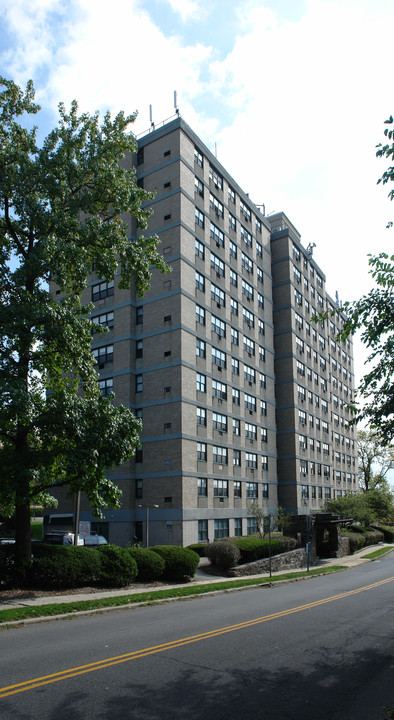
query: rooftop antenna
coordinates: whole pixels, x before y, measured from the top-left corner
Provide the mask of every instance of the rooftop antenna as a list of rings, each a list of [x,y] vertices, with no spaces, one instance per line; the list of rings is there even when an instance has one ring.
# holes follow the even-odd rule
[[[150,120],[151,128],[154,129],[155,127],[152,117],[152,106],[150,103],[149,108]]]
[[[259,209],[263,216],[265,216],[265,204],[263,203],[261,204],[256,204],[256,207]]]
[[[336,303],[339,307],[339,294],[337,290],[335,294]]]
[[[306,250],[307,254],[311,257],[313,256],[313,250],[316,246],[316,243],[309,243],[309,244]]]
[[[174,94],[174,108],[177,115],[179,115],[179,110],[177,100],[177,92],[175,89]]]

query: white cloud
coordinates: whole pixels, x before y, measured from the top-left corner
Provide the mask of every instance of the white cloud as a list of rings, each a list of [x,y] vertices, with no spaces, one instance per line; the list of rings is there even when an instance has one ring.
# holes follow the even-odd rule
[[[188,22],[195,19],[200,19],[202,14],[204,13],[204,8],[201,3],[196,0],[164,0],[164,2],[168,2],[172,10],[180,15],[183,22]]]

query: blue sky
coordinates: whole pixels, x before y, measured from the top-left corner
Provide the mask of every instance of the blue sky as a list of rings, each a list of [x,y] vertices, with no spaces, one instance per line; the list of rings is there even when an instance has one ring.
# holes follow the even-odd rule
[[[302,235],[302,243],[316,242],[314,257],[327,275],[327,287],[333,296],[337,289],[342,300],[357,298],[371,286],[367,264],[367,252],[392,251],[393,235],[385,226],[394,216],[394,206],[387,200],[387,189],[375,184],[386,165],[375,157],[375,144],[383,139],[384,121],[394,110],[392,92],[392,29],[394,25],[393,0],[113,0],[0,0],[0,73],[22,84],[33,78],[38,100],[44,108],[37,120],[45,135],[56,121],[58,101],[79,100],[81,110],[140,111],[134,128],[137,134],[149,128],[149,104],[156,124],[173,114],[173,91],[177,90],[180,113],[212,151],[217,143],[218,158],[257,204],[265,203],[267,213],[283,210]],[[358,347],[357,372],[361,376],[366,353]]]

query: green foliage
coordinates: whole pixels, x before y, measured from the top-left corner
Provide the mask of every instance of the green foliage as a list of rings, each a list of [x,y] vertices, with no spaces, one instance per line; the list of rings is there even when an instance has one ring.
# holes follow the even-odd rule
[[[162,556],[165,564],[164,575],[165,580],[177,581],[181,582],[193,578],[199,563],[199,555],[190,549],[176,546],[155,546],[150,549]]]
[[[366,546],[377,544],[383,541],[383,533],[377,530],[368,530],[358,526],[352,525],[342,530],[342,535],[349,539],[349,546],[351,555]]]
[[[359,430],[357,434],[359,477],[360,487],[367,492],[376,488],[388,488],[386,477],[389,471],[394,468],[394,448],[391,446],[386,446],[382,445],[379,435],[373,430]]]
[[[389,543],[394,543],[394,526],[384,525],[385,524],[380,524],[374,527],[376,529],[383,533],[384,542]]]
[[[394,516],[394,507],[392,494],[389,491],[376,489],[364,493],[354,494],[347,494],[340,498],[332,499],[327,501],[326,506],[328,511],[338,515],[343,518],[352,518],[357,521],[366,526],[373,524],[377,520],[391,520]]]
[[[138,569],[138,581],[151,581],[158,580],[163,575],[164,569],[164,560],[159,554],[147,548],[137,547],[127,548],[127,552],[135,559]]]
[[[389,141],[384,144],[380,143],[375,147],[377,148],[376,156],[380,158],[386,158],[392,162],[394,161],[394,130],[385,127],[384,134]],[[381,178],[379,178],[378,183],[386,184],[394,181],[394,167],[392,164],[383,174]],[[389,119],[385,121],[385,125],[392,125],[394,121],[392,116],[390,115]],[[391,201],[394,199],[394,190],[391,189],[388,195]],[[393,224],[391,220],[386,227],[391,228]]]
[[[15,571],[14,567],[15,561],[15,545],[0,545],[0,589],[3,589],[13,585],[15,578]]]
[[[100,559],[101,565],[100,570],[99,583],[108,587],[123,587],[132,583],[137,576],[138,572],[137,562],[134,557],[130,554],[129,550],[113,545],[102,545],[96,550],[100,555]]]
[[[229,540],[223,540],[219,541],[213,542],[205,546],[205,554],[210,560],[212,565],[218,566],[223,568],[228,569],[238,564],[241,556],[241,551],[234,543]]]
[[[241,552],[241,562],[246,563],[253,562],[257,560],[269,557],[269,539],[262,540],[253,536],[234,539],[234,542]],[[294,549],[296,546],[296,541],[292,538],[273,538],[271,541],[271,554],[275,555]]]
[[[0,77],[0,475],[0,506],[16,513],[16,555],[18,562],[30,560],[30,504],[51,505],[51,488],[66,485],[70,495],[79,490],[84,492],[99,516],[103,507],[120,505],[120,491],[107,477],[108,469],[127,460],[139,445],[140,423],[129,408],[113,405],[111,398],[100,396],[91,349],[91,305],[83,304],[81,297],[86,288],[93,263],[98,277],[109,282],[115,277],[120,288],[129,288],[131,281],[140,297],[149,286],[152,265],[164,272],[169,270],[157,249],[158,237],[143,237],[141,232],[147,225],[149,211],[140,207],[153,196],[137,186],[130,156],[136,151],[136,140],[130,128],[135,118],[119,113],[113,120],[108,112],[101,121],[98,114],[78,114],[77,102],[73,102],[69,112],[60,104],[58,125],[38,147],[35,127],[27,131],[24,115],[36,114],[40,109],[34,102],[34,85],[29,81],[25,92],[11,81]],[[133,239],[124,219],[128,214],[132,217]],[[56,286],[60,291],[59,296],[52,293]]]
[[[96,550],[77,546],[54,546],[42,544],[34,546],[34,555],[28,579],[28,586],[45,589],[65,589],[94,584],[100,576],[101,567],[100,558]]]
[[[199,557],[205,557],[205,549],[207,545],[207,543],[195,543],[188,546],[187,545],[187,549],[189,549],[193,551],[199,555]]]

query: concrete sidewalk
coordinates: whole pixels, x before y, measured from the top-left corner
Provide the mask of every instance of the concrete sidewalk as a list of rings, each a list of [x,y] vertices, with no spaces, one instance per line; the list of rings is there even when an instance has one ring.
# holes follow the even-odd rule
[[[216,574],[209,574],[203,569],[210,566],[209,560],[202,557],[195,576],[191,582],[182,584],[166,585],[155,585],[147,587],[146,585],[135,585],[131,588],[125,589],[94,592],[86,592],[34,597],[30,597],[27,590],[26,596],[18,600],[0,601],[0,610],[29,606],[38,607],[51,604],[68,603],[124,596],[130,596],[146,592],[152,593],[166,589],[188,587],[195,585],[210,584],[218,582],[232,582],[243,578],[230,578],[226,575]],[[366,547],[352,555],[339,558],[320,559],[311,569],[315,569],[338,565],[349,568],[361,565],[371,561],[363,556],[383,547],[388,547],[394,549],[394,545],[379,543],[381,544]],[[255,579],[259,582],[270,582],[269,574],[261,574],[242,576],[246,579]],[[273,573],[273,578],[292,572],[300,572],[304,571],[307,578],[306,567],[296,569],[286,569]]]

